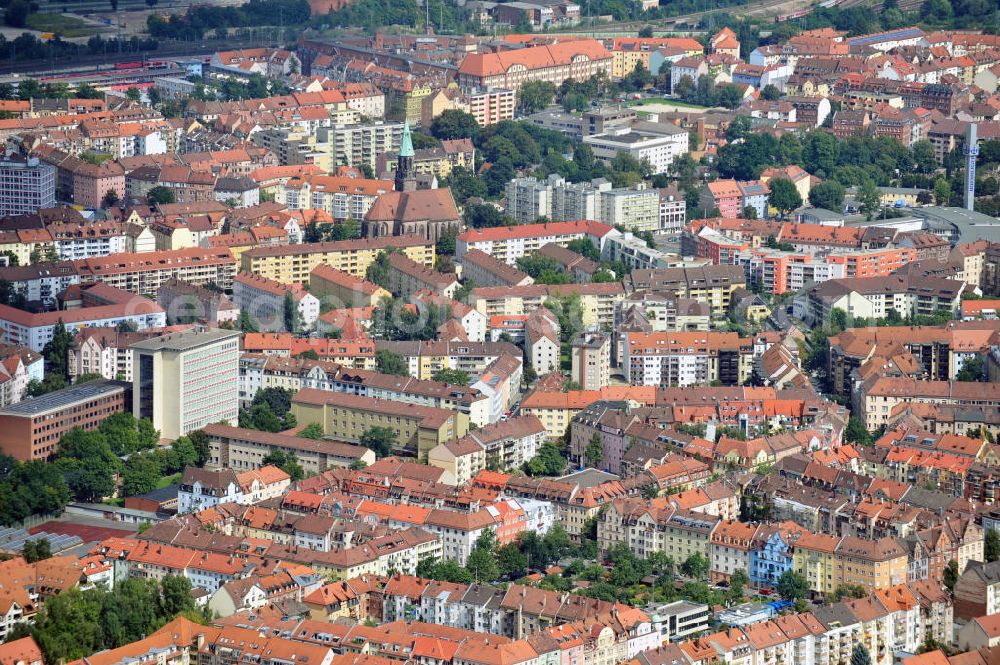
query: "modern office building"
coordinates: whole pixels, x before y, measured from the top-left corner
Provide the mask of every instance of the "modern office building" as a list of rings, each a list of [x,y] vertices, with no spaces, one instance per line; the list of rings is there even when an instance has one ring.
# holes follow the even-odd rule
[[[22,461],[50,459],[57,452],[60,440],[67,432],[76,427],[86,430],[96,429],[100,423],[111,415],[126,410],[127,384],[103,380],[95,380],[53,392],[0,409],[0,452]]]
[[[7,160],[0,160],[0,216],[6,216],[35,213],[38,209],[55,207],[56,168],[48,163],[42,163],[36,158],[30,158],[25,161]]]
[[[136,417],[150,419],[163,438],[171,440],[212,423],[224,421],[234,422],[238,419],[240,332],[221,329],[197,330],[170,334],[137,343],[132,346],[134,357],[133,380],[133,411]]]

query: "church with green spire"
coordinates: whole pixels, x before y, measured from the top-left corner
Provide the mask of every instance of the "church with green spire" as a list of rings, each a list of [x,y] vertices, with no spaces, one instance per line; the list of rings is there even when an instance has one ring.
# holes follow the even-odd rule
[[[415,154],[408,120],[404,125],[397,161],[393,191],[384,193],[377,198],[362,220],[362,232],[365,237],[410,236],[421,236],[434,243],[447,232],[461,230],[462,225],[456,204],[449,188],[418,189],[414,169]]]
[[[416,190],[416,182],[414,178],[413,169],[414,152],[410,127],[408,120],[404,124],[400,147],[397,159],[397,166],[395,176],[394,187],[397,192]]]

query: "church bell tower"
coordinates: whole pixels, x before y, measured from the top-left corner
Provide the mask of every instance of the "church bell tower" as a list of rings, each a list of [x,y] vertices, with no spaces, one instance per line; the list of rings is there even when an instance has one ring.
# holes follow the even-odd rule
[[[414,152],[412,141],[411,133],[408,121],[404,121],[403,133],[402,135],[400,149],[398,154],[394,185],[395,190],[400,192],[415,189],[415,182],[413,179],[413,166]]]

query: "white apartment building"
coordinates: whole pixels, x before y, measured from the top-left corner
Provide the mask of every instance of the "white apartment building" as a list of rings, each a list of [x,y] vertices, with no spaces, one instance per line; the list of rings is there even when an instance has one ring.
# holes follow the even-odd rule
[[[51,164],[43,163],[37,158],[29,158],[25,161],[5,160],[0,161],[0,216],[7,216],[33,213],[42,208],[55,207],[56,169]]]
[[[233,279],[233,300],[242,312],[247,312],[257,323],[260,329],[268,331],[285,330],[285,305],[287,294],[291,294],[293,304],[297,311],[300,325],[304,328],[313,328],[320,314],[320,302],[318,298],[303,289],[301,285],[294,284],[290,285],[251,273],[241,272]]]
[[[317,142],[329,144],[332,165],[340,165],[359,166],[367,163],[374,171],[377,156],[382,153],[399,151],[403,132],[403,123],[374,122],[369,124],[337,125],[326,128],[320,128],[317,132]]]
[[[590,238],[598,248],[603,246],[606,238],[611,234],[618,233],[613,228],[601,222],[584,219],[567,221],[517,225],[508,227],[469,229],[460,234],[456,240],[456,259],[460,261],[465,253],[471,249],[477,249],[513,266],[518,258],[531,254],[547,244],[554,243],[564,247],[572,240],[580,238]]]
[[[584,137],[583,142],[591,146],[596,158],[609,163],[622,151],[640,161],[648,160],[654,174],[666,173],[675,159],[689,151],[689,136],[687,131],[668,123],[637,123],[632,128],[617,128],[605,133]]]
[[[519,224],[531,224],[541,217],[554,221],[596,220],[612,226],[621,225],[631,230],[659,232],[661,228],[662,211],[659,191],[641,186],[613,189],[611,183],[603,179],[595,179],[589,182],[570,183],[557,174],[550,174],[544,182],[531,177],[515,178],[509,182],[506,189],[507,213]],[[671,228],[675,226],[674,217],[668,212]]]
[[[224,421],[236,422],[239,410],[239,354],[240,332],[221,329],[190,331],[161,336],[134,345],[133,412],[139,418],[149,418],[164,438],[171,440],[212,423]]]

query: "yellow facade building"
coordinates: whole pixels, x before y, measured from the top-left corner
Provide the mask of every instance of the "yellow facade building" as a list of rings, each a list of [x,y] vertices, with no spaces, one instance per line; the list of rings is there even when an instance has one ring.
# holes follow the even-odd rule
[[[325,435],[352,441],[359,441],[365,432],[374,427],[389,427],[396,435],[397,446],[400,451],[417,455],[418,459],[424,460],[431,449],[446,441],[463,436],[468,432],[469,418],[460,412],[400,402],[313,389],[303,389],[292,399],[292,411],[299,425],[321,424]]]
[[[339,271],[361,278],[365,276],[368,268],[381,251],[391,247],[400,249],[404,254],[416,262],[430,267],[435,264],[435,243],[420,237],[387,236],[376,238],[255,248],[242,253],[240,261],[242,270],[287,284],[309,282],[310,273],[320,264],[325,264]]]

